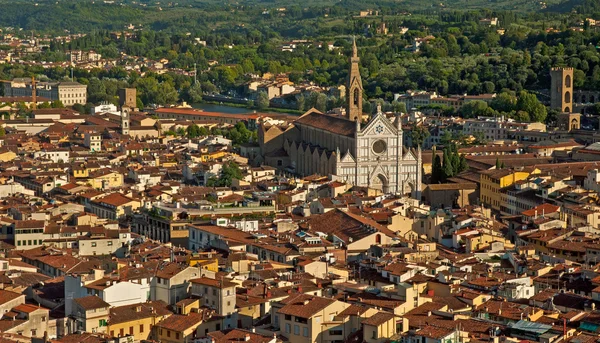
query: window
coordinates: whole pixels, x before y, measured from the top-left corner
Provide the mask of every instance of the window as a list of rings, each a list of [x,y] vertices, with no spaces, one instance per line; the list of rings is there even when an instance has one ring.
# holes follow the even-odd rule
[[[124,330],[125,329],[121,328],[119,333],[119,337],[125,336],[124,335]]]
[[[286,313],[285,318],[285,320],[291,320],[292,319],[291,315],[287,315]]]
[[[113,244],[113,242],[112,241],[108,241],[107,244],[108,246],[112,246]]]
[[[42,322],[45,322],[46,320],[46,316],[43,316],[42,318]]]
[[[229,301],[227,301],[227,306],[231,306],[231,302]]]
[[[167,337],[170,337],[170,332],[171,331],[167,330]]]
[[[113,337],[114,337],[114,330],[110,331],[110,336]]]
[[[129,334],[132,335],[134,334],[133,326],[132,325],[129,329]]]
[[[294,333],[295,335],[299,335],[300,333],[300,329],[298,325],[294,325]]]
[[[285,332],[289,334],[290,332],[291,334],[291,325],[288,323],[286,323],[285,328]]]
[[[92,242],[91,245],[92,247],[96,247],[96,242]]]
[[[216,296],[217,294],[217,293],[216,289],[213,289],[213,296]]]
[[[373,339],[377,339],[377,332],[375,329],[372,333],[372,337]],[[424,336],[423,339],[425,338]]]
[[[343,333],[343,331],[341,330],[329,330],[329,335],[342,335]]]
[[[176,333],[175,336],[176,339],[179,339],[179,333]]]
[[[305,327],[303,329],[303,335],[304,337],[308,337],[308,329],[309,328]]]

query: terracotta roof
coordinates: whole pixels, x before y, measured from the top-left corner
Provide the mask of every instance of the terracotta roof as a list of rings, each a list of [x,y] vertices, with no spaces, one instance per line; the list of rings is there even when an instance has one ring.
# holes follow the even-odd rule
[[[109,304],[97,296],[85,296],[87,297],[77,298],[76,297],[75,301],[80,307],[87,311],[88,310],[103,308],[109,308],[111,304]]]
[[[293,123],[296,125],[303,125],[324,130],[331,133],[350,137],[354,137],[356,130],[356,123],[344,118],[331,116],[323,114],[315,110],[312,110],[302,116]]]
[[[4,304],[21,296],[21,294],[5,290],[0,289],[0,304]]]
[[[214,313],[214,310],[202,309],[198,313],[192,312],[186,315],[172,315],[158,323],[156,326],[166,329],[178,332],[182,332],[192,327],[196,327],[202,323],[211,319]]]
[[[212,332],[208,333],[208,336],[213,339],[213,343],[226,343],[237,342],[260,343],[267,343],[273,341],[273,336],[269,336],[256,333],[251,331],[240,329],[231,329],[227,330]]]
[[[363,321],[362,322],[363,325],[378,326],[394,318],[396,316],[392,313],[388,312],[379,312]]]
[[[285,305],[277,312],[284,314],[291,315],[302,318],[309,318],[333,303],[337,300],[303,294],[296,294],[298,295],[293,295],[281,301]]]
[[[237,286],[237,284],[229,281],[228,279],[219,280],[205,277],[190,280],[191,283],[194,283],[208,286],[216,288],[226,288],[233,287]]]
[[[173,314],[168,309],[168,305],[162,301],[159,300],[155,301],[115,307],[110,309],[110,317],[109,324],[115,324],[139,320],[147,318],[167,316]]]
[[[136,200],[119,193],[113,193],[111,194],[106,196],[99,199],[96,199],[95,202],[103,203],[106,204],[111,205],[116,207],[124,205],[131,202]]]

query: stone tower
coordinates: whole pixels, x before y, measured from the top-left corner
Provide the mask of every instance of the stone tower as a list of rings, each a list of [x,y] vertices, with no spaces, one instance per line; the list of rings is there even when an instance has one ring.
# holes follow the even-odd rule
[[[356,42],[357,41],[353,40],[353,48],[352,55],[350,58],[350,65],[348,79],[348,83],[346,88],[347,96],[346,95],[347,103],[347,118],[352,121],[362,121],[362,96],[363,90],[359,67],[360,60],[358,56]]]
[[[573,68],[552,68],[550,73],[551,75],[551,109],[557,109],[562,112],[572,112],[573,108]]]
[[[121,108],[121,133],[124,135],[129,135],[130,131],[130,108],[129,108],[125,106]]]
[[[136,108],[137,105],[136,90],[135,88],[122,88],[118,90],[119,102],[120,107],[125,107]]]

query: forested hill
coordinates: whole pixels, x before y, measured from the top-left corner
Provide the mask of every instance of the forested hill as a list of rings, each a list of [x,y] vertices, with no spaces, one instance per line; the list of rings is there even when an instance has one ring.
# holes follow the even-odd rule
[[[100,29],[119,30],[129,24],[140,25],[157,30],[179,31],[184,30],[211,30],[224,25],[234,26],[239,25],[278,22],[286,23],[281,27],[290,27],[285,21],[301,21],[313,19],[323,22],[332,22],[336,19],[354,17],[360,10],[371,9],[378,10],[380,15],[391,16],[410,13],[431,15],[458,10],[484,10],[492,14],[504,11],[511,11],[524,16],[539,13],[582,11],[590,13],[598,11],[600,0],[548,0],[544,3],[537,0],[452,0],[445,1],[433,0],[345,0],[337,1],[307,0],[300,5],[297,0],[253,0],[239,1],[185,0],[174,2],[136,1],[94,1],[68,0],[58,1],[0,0],[0,27],[12,27],[38,31],[54,31],[87,32]],[[285,16],[277,11],[285,7]],[[305,22],[310,26],[315,23]]]

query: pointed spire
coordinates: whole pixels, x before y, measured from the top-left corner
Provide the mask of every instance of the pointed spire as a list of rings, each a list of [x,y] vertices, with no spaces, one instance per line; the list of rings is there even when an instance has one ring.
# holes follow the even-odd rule
[[[352,57],[358,57],[357,47],[356,43],[356,39],[354,35],[353,37],[353,48],[352,46],[353,50]]]

